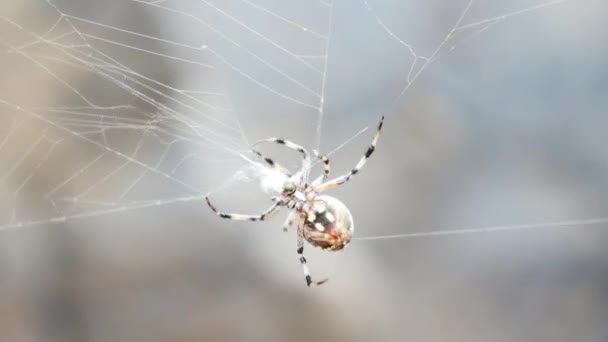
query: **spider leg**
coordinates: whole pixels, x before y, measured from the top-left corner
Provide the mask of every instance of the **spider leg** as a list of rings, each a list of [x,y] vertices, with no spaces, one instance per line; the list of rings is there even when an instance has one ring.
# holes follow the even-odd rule
[[[296,213],[291,211],[283,225],[283,228],[282,228],[284,232],[287,232],[289,228],[290,227],[294,224],[296,217]]]
[[[319,155],[318,151],[316,150],[312,150],[315,155],[323,164],[324,171],[322,175],[321,175],[312,182],[311,185],[313,187],[320,185],[322,182],[326,181],[329,175],[330,171],[330,163],[329,158],[325,155]]]
[[[298,172],[300,179],[304,179],[306,175],[307,169],[310,167],[311,163],[310,155],[302,146],[288,140],[280,138],[269,138],[261,140],[254,143],[253,146],[254,147],[262,143],[268,142],[272,143],[273,142],[278,144],[283,145],[290,149],[297,151],[302,154],[303,160],[302,166],[302,170]]]
[[[261,140],[260,140],[254,143],[253,146],[256,146],[262,143],[267,142],[273,142],[281,145],[285,145],[286,147],[290,149],[295,150],[301,153],[304,159],[310,159],[310,157],[307,151],[301,146],[295,143],[285,139],[279,138],[269,138]]]
[[[320,185],[314,189],[317,193],[320,193],[333,188],[337,186],[347,182],[349,180],[361,170],[374,151],[380,136],[382,127],[383,126],[384,116],[381,119],[371,144],[368,148],[364,155],[352,170],[346,174],[324,183]]]
[[[272,159],[268,157],[267,157],[260,152],[254,149],[251,150],[251,151],[266,162],[270,168],[275,169],[290,177],[292,176],[290,172],[284,167],[277,163]]]
[[[252,221],[262,221],[274,213],[279,209],[283,202],[277,201],[269,208],[261,214],[257,215],[249,215],[245,214],[229,213],[220,211],[213,206],[209,199],[206,195],[205,199],[208,205],[215,214],[223,218],[234,220],[243,221],[247,220]]]
[[[303,234],[304,226],[304,220],[300,220],[298,226],[297,249],[297,253],[299,256],[299,260],[302,266],[305,277],[306,282],[309,287],[312,285],[315,286],[321,285],[329,280],[328,279],[324,279],[320,281],[313,281],[311,276],[310,271],[307,265],[307,261],[303,254],[304,246],[304,238]]]

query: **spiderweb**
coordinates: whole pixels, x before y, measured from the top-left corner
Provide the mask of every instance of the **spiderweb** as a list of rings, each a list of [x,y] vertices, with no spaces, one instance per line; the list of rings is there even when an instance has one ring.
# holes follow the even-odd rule
[[[307,147],[334,152],[364,133],[365,126],[348,132],[339,146],[323,146],[324,129],[334,74],[339,74],[342,62],[348,58],[336,47],[358,26],[343,15],[356,7],[362,18],[374,24],[380,36],[399,49],[400,76],[366,122],[372,126],[383,113],[389,121],[406,93],[435,61],[494,26],[515,17],[536,14],[568,0],[519,2],[503,6],[500,13],[484,12],[483,1],[448,2],[453,16],[446,19],[445,29],[434,37],[405,38],[399,23],[384,16],[396,3],[370,0],[355,1],[319,0],[291,1],[252,0],[231,1],[139,0],[103,1],[33,0],[22,3],[8,1],[1,15],[0,58],[6,76],[0,87],[0,191],[4,205],[0,210],[0,229],[55,223],[183,202],[199,201],[203,196],[245,178],[241,172],[247,163],[240,156],[255,138],[282,135],[275,128],[292,120],[311,123],[301,129]],[[555,222],[547,226],[606,223],[604,218],[563,223]],[[202,171],[222,167],[224,175],[201,177]],[[460,231],[471,232],[501,230],[497,227]],[[277,126],[263,125],[279,117]]]

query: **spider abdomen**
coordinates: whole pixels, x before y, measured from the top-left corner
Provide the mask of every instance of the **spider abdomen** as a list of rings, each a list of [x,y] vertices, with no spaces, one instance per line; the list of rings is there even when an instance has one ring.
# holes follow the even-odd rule
[[[352,237],[354,228],[352,216],[346,205],[334,197],[322,195],[315,197],[310,208],[304,212],[305,216],[304,229],[304,238],[312,245],[321,249],[335,251],[343,249],[350,241]]]

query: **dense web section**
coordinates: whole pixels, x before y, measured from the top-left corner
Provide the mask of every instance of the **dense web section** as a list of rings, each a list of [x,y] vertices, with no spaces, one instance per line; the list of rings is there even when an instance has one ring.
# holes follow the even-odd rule
[[[246,85],[260,91],[268,101],[280,103],[281,108],[307,115],[315,124],[313,149],[321,147],[327,88],[331,86],[332,64],[338,62],[332,54],[335,27],[357,23],[337,22],[341,0],[281,1],[259,0],[222,1],[152,0],[91,1],[33,0],[24,5],[25,9],[9,11],[1,16],[0,57],[9,79],[0,90],[0,189],[3,205],[0,209],[0,229],[59,222],[181,202],[199,201],[209,192],[218,191],[228,184],[252,177],[246,170],[254,166],[243,157],[251,143],[243,108],[234,108],[233,98]],[[432,49],[418,49],[399,36],[382,16],[383,1],[362,0],[357,3],[394,44],[401,47],[407,72],[393,100],[371,121],[370,126],[384,113],[390,123],[393,108],[430,65],[458,44],[512,17],[531,14],[567,1],[531,2],[498,14],[470,15],[477,1],[461,1],[455,20]],[[199,171],[220,166],[233,165],[232,172],[221,179],[199,176]],[[127,6],[129,15],[139,13],[149,19],[131,21],[120,14]],[[364,127],[340,145],[328,149],[333,153],[365,131]],[[459,230],[464,233],[512,229],[506,227]],[[603,219],[564,223],[560,225],[606,223]],[[166,74],[150,65],[166,65],[173,74]],[[537,224],[518,228],[539,228]],[[136,25],[136,21],[154,23]]]

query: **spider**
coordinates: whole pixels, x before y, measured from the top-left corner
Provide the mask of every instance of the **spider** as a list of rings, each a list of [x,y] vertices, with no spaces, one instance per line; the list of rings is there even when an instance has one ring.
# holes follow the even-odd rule
[[[322,174],[308,185],[308,173],[311,163],[310,155],[302,146],[287,140],[279,138],[270,138],[258,141],[253,146],[252,152],[264,161],[268,167],[264,170],[273,174],[274,192],[278,195],[271,198],[275,203],[262,213],[258,215],[250,215],[224,212],[217,209],[210,201],[208,195],[204,198],[213,212],[222,218],[243,221],[263,221],[282,207],[286,207],[291,210],[283,227],[284,232],[297,223],[297,253],[302,266],[307,286],[324,284],[328,279],[313,282],[304,253],[304,240],[316,247],[330,251],[339,251],[346,247],[351,240],[354,229],[354,223],[351,213],[344,203],[334,197],[319,194],[345,183],[361,170],[374,151],[380,136],[384,118],[382,116],[371,144],[353,169],[347,173],[331,180],[327,181],[330,171],[330,162],[327,156],[321,155],[313,149],[314,156],[323,164],[324,170]],[[255,149],[260,143],[276,143],[298,152],[302,155],[303,160],[301,169],[293,175],[285,168]]]

